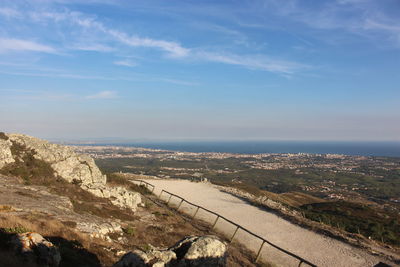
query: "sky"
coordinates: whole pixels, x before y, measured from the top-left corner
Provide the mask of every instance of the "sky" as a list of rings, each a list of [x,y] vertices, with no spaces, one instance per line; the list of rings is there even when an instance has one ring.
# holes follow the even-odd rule
[[[227,140],[400,141],[400,0],[286,0],[226,0],[216,1],[202,0],[169,1],[53,0],[12,1],[0,0],[0,131],[23,133],[44,138],[72,139],[89,138],[122,138],[136,140]]]

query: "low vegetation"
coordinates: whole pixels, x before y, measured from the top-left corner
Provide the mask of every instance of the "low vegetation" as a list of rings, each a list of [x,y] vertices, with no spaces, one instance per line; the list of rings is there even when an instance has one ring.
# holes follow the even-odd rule
[[[106,159],[97,159],[96,162],[103,171],[124,172],[187,179],[199,179],[199,176],[194,176],[195,172],[201,172],[201,177],[205,177],[214,184],[231,186],[257,196],[265,196],[272,200],[277,201],[304,214],[308,219],[326,224],[344,231],[357,234],[392,245],[400,246],[399,219],[398,212],[400,205],[390,199],[400,197],[400,169],[389,170],[378,166],[366,165],[352,171],[334,171],[310,167],[297,169],[278,169],[272,170],[252,168],[245,164],[246,158],[236,158],[214,159],[203,158],[198,160],[182,160],[147,158],[108,158]],[[376,160],[398,165],[398,158],[380,158]],[[330,194],[343,196],[347,196],[347,201],[332,200],[328,198]],[[324,159],[312,158],[315,163]],[[312,190],[305,190],[305,188],[312,188]]]
[[[142,194],[143,195],[148,195],[152,193],[143,185],[139,185],[135,184],[128,180],[128,178],[117,173],[108,173],[107,176],[107,182],[109,185],[120,186],[126,187],[132,191],[138,192]]]
[[[58,179],[54,176],[54,172],[49,163],[47,163],[34,157],[35,153],[33,150],[29,150],[24,146],[15,142],[14,141],[11,147],[11,151],[14,157],[15,162],[7,165],[0,170],[1,174],[14,176],[22,178],[26,184],[37,184],[46,185],[51,182]]]
[[[0,132],[0,139],[7,140],[9,139],[8,136],[6,136],[4,132]]]
[[[398,214],[380,211],[369,206],[361,204],[344,201],[336,201],[334,202],[330,202],[307,204],[300,207],[306,217],[312,220],[321,222],[325,224],[333,226],[351,233],[361,234],[363,236],[377,240],[394,245],[400,246],[400,217]]]
[[[86,266],[90,267],[99,266],[101,262],[111,266],[116,259],[113,255],[105,252],[109,244],[99,239],[94,239],[84,234],[80,233],[56,220],[50,219],[46,215],[32,214],[21,216],[16,216],[6,213],[0,213],[0,256],[2,256],[1,263],[8,267],[30,266],[25,262],[19,261],[10,248],[9,242],[13,234],[31,231],[38,232],[54,244],[59,248],[62,259],[60,266]]]

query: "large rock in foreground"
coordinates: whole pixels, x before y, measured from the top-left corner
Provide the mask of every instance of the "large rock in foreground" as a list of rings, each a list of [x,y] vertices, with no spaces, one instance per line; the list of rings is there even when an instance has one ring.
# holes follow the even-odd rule
[[[226,258],[227,248],[226,244],[214,236],[191,236],[180,241],[175,245],[168,249],[160,250],[154,248],[146,252],[139,250],[135,250],[124,255],[113,267],[160,267],[167,266],[188,267],[211,266],[209,267],[218,266],[226,266]]]
[[[35,159],[42,161],[48,164],[54,172],[54,176],[59,177],[68,182],[79,185],[83,189],[99,197],[105,198],[109,198],[113,204],[122,208],[128,208],[134,211],[141,202],[141,196],[139,193],[130,191],[122,187],[110,187],[106,185],[106,176],[102,174],[92,158],[87,155],[75,153],[72,148],[65,146],[56,144],[52,144],[44,140],[21,134],[8,134],[0,133],[0,169],[17,161],[23,161],[22,156],[28,154]]]
[[[25,261],[39,264],[39,266],[48,266],[55,267],[59,266],[61,259],[60,253],[58,249],[50,242],[43,238],[40,234],[32,232],[25,233],[17,234],[12,238],[11,243],[14,248],[15,252],[23,257]]]

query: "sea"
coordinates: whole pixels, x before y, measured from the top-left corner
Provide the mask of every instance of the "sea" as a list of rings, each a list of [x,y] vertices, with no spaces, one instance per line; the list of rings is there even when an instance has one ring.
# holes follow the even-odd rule
[[[118,146],[139,147],[168,150],[190,152],[221,152],[247,154],[270,153],[301,153],[324,154],[339,154],[350,155],[373,156],[400,157],[400,142],[322,142],[300,141],[200,141],[192,142],[185,141],[179,142],[176,141],[172,142],[144,142],[122,143],[97,143],[92,145],[109,145]]]

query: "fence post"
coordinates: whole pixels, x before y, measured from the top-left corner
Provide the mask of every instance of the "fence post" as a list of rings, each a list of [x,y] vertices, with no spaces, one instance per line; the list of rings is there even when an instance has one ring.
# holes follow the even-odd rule
[[[167,205],[168,205],[170,200],[171,200],[172,195],[170,195],[169,200],[168,198]]]
[[[179,209],[182,203],[183,203],[183,199],[181,199],[181,201],[178,206],[177,209],[178,212],[179,210]]]
[[[259,250],[258,251],[255,261],[257,264],[257,260],[258,261],[261,254],[262,249],[265,243],[264,239],[261,245]]]
[[[194,219],[196,215],[199,210],[200,207],[198,205],[197,208],[193,216],[192,215],[192,219]]]
[[[234,238],[234,237],[236,234],[239,228],[239,227],[238,225],[234,232],[231,238],[230,237],[230,242],[232,242]]]
[[[213,225],[211,229],[212,231],[216,225],[217,222],[219,218],[219,216],[217,216],[216,220],[215,220]]]
[[[161,199],[161,196],[164,191],[165,190],[161,190],[160,194],[159,194],[158,198]]]
[[[303,261],[301,259],[298,266],[299,267],[302,265]]]
[[[154,185],[151,192],[153,195],[155,188],[155,186]]]

